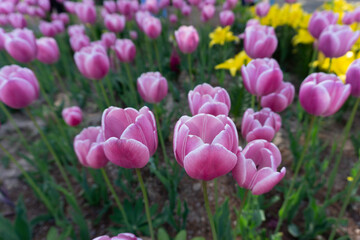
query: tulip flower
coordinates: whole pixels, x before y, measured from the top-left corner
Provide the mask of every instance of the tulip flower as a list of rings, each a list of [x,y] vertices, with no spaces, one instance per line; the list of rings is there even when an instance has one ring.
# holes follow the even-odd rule
[[[50,22],[41,21],[39,25],[40,32],[45,36],[50,37],[54,37],[57,33],[57,29],[55,25]]]
[[[70,37],[80,35],[84,35],[86,34],[84,25],[72,25],[68,27],[68,34]]]
[[[105,150],[105,154],[110,161],[119,166],[125,168],[143,168],[148,162],[150,157],[155,153],[158,144],[156,124],[153,113],[145,106],[138,111],[132,108],[125,108],[125,109],[114,107],[110,107],[103,112],[102,119],[102,129],[105,142],[104,148]]]
[[[360,36],[360,31],[353,32],[350,26],[342,25],[330,25],[323,30],[319,38],[319,45],[318,47],[321,52],[323,52],[326,57],[332,58],[336,58],[340,57],[344,55],[349,51]]]
[[[67,12],[71,14],[75,14],[78,3],[79,4],[78,2],[66,1],[64,2],[64,6]]]
[[[195,51],[198,45],[199,41],[199,36],[197,31],[196,30],[193,26],[181,26],[176,32],[175,30],[175,35],[176,41],[180,50],[185,54],[189,54]]]
[[[105,16],[104,23],[107,29],[110,31],[117,33],[122,32],[124,28],[126,23],[126,19],[124,16],[117,14],[109,14]]]
[[[184,4],[187,4],[183,1],[185,0],[172,0],[172,3],[175,8],[180,9],[181,9]]]
[[[152,39],[156,39],[161,33],[162,29],[161,21],[157,18],[152,16],[148,16],[143,19],[141,25],[142,25],[142,29],[147,36]]]
[[[52,64],[58,61],[59,59],[59,54],[60,56],[58,45],[55,39],[53,38],[46,37],[42,37],[42,38],[36,40],[37,48],[38,48],[37,55],[37,59],[41,62],[45,63],[46,64]]]
[[[109,1],[105,1],[104,0],[103,5],[107,12],[111,14],[116,13],[117,9],[116,2],[111,0]]]
[[[223,10],[231,10],[235,8],[238,2],[238,0],[226,0],[224,4],[223,5]]]
[[[50,1],[51,0],[38,0],[37,3],[39,7],[45,11],[50,11],[51,6]]]
[[[322,12],[315,11],[312,15],[311,17],[308,25],[308,29],[310,33],[314,38],[319,39],[320,35],[325,28],[330,25],[336,24],[337,21],[339,16],[337,13],[333,13],[332,11],[320,11]]]
[[[82,121],[82,113],[81,109],[77,106],[73,106],[73,107],[64,108],[62,111],[62,116],[65,122],[70,126],[75,126],[79,125]]]
[[[9,1],[4,1],[0,2],[0,14],[7,14],[5,15],[13,13],[15,9],[15,4]]]
[[[114,237],[110,237],[106,235],[95,238],[92,240],[142,240],[141,238],[137,238],[134,234],[128,233],[121,233]]]
[[[9,21],[8,20],[8,16],[3,14],[0,14],[0,26],[4,26],[8,25]]]
[[[208,4],[204,6],[203,7],[201,13],[201,21],[206,22],[211,19],[214,15],[215,13],[215,9],[214,5]]]
[[[282,83],[278,89],[274,92],[262,97],[261,100],[261,106],[264,108],[270,108],[272,111],[277,112],[281,112],[287,108],[293,101],[295,93],[295,89],[293,85],[289,83],[282,82]]]
[[[104,150],[104,142],[102,137],[101,126],[97,127],[89,127],[84,129],[75,137],[74,142],[74,149],[78,159],[81,164],[87,167],[96,168],[96,169],[104,167],[108,162],[108,160],[105,155]]]
[[[170,4],[170,0],[160,0],[159,3],[159,8],[162,9],[163,9],[169,6]]]
[[[111,47],[115,44],[116,40],[116,34],[112,32],[106,32],[101,35],[101,40],[106,47],[106,48],[110,48]]]
[[[70,45],[72,49],[72,50],[76,52],[81,50],[84,47],[86,47],[90,45],[90,40],[88,36],[80,34],[81,35],[75,35],[69,39],[70,41]]]
[[[137,88],[139,93],[141,97],[145,102],[154,103],[158,103],[167,95],[168,91],[168,87],[167,80],[158,72],[150,72],[146,73],[143,73],[137,80]]]
[[[65,31],[65,27],[64,23],[60,20],[54,20],[52,23],[56,30],[56,31],[58,34],[63,32]]]
[[[243,65],[241,69],[242,76],[245,89],[250,93],[257,96],[264,96],[269,94],[277,90],[281,84],[283,79],[283,74],[276,60],[274,59],[264,58],[266,59],[256,59],[251,61],[247,66]]]
[[[159,11],[159,7],[157,1],[158,0],[145,0],[145,6],[146,10],[154,14],[157,14]]]
[[[77,67],[82,74],[87,78],[92,79],[99,80],[106,76],[109,70],[110,62],[105,49],[101,46],[97,45],[85,47],[79,51],[75,53],[74,57]]]
[[[345,12],[342,19],[342,23],[346,25],[350,25],[354,23],[355,21],[355,14],[354,16],[353,12]]]
[[[67,13],[55,13],[55,12],[51,14],[51,17],[52,21],[58,20],[62,21],[64,25],[68,24],[70,21],[69,17]]]
[[[183,4],[181,8],[181,12],[183,16],[189,16],[191,14],[192,10],[192,8],[187,4]]]
[[[286,172],[285,166],[278,173],[277,169],[281,162],[281,154],[278,148],[272,143],[262,140],[256,140],[247,144],[244,150],[239,149],[237,153],[237,163],[232,171],[232,175],[239,185],[240,187],[248,189],[255,195],[260,195],[268,192],[282,180]]]
[[[135,57],[136,53],[136,49],[134,43],[129,39],[119,39],[117,40],[116,41],[114,47],[113,47],[116,53],[116,55],[121,62],[124,62],[129,63],[133,61]]]
[[[170,13],[169,18],[170,23],[175,24],[178,20],[177,16],[175,15],[177,14],[171,14]]]
[[[268,108],[265,108],[255,113],[253,109],[247,109],[244,114],[242,119],[242,123],[241,130],[243,138],[248,142],[258,139],[263,139],[267,141],[272,141],[275,135],[279,130],[281,126],[281,117],[277,114],[273,112]]]
[[[129,34],[131,39],[136,40],[138,37],[138,35],[136,31],[130,31],[130,33]]]
[[[94,24],[96,20],[96,9],[94,5],[86,3],[78,3],[78,4],[75,9],[75,12],[81,22],[86,23]]]
[[[8,106],[13,108],[18,109],[26,107],[36,100],[39,96],[39,84],[37,79],[35,75],[31,70],[27,68],[23,68],[16,65],[12,65],[0,68],[0,101],[1,101]]]
[[[337,76],[333,74],[317,73],[313,73],[308,76],[302,83],[300,87],[299,98],[302,106],[309,114],[317,116],[329,116],[337,112],[348,98],[351,92],[351,88],[350,84],[344,84]]]
[[[196,88],[188,93],[188,100],[191,112],[194,115],[201,113],[211,114],[215,116],[223,114],[224,115],[228,115],[231,105],[230,99],[229,95],[226,90],[220,87],[213,87],[206,83],[194,87]]]
[[[237,161],[236,153],[238,145],[238,135],[235,125],[231,119],[224,115],[215,116],[208,114],[199,114],[192,117],[184,116],[176,123],[174,133],[173,147],[176,160],[185,170],[190,177],[197,179],[208,181],[228,173],[233,169]]]
[[[346,83],[351,85],[351,95],[355,97],[360,97],[360,59],[356,59],[350,66],[347,71],[346,74]]]
[[[354,17],[354,21],[358,23],[360,23],[360,7],[358,7],[353,11]]]
[[[31,30],[24,28],[26,29],[16,29],[6,35],[5,44],[5,48],[10,55],[16,60],[22,63],[27,63],[35,59],[36,57],[37,51],[36,40],[34,34]]]
[[[257,4],[255,8],[256,15],[258,15],[260,17],[265,17],[268,13],[270,9],[270,4],[267,2],[261,2]]]
[[[151,16],[150,12],[146,11],[138,11],[137,13],[136,11],[135,20],[136,22],[139,28],[139,29],[143,31],[142,24],[143,20],[147,17]]]
[[[27,22],[23,15],[20,13],[12,13],[8,15],[8,18],[9,22],[13,28],[25,28],[27,26]]]
[[[275,33],[274,28],[260,25],[255,25],[248,27],[246,27],[244,35],[244,47],[245,51],[250,58],[264,58],[271,57],[275,51],[277,47],[278,41]]]
[[[219,15],[221,25],[224,27],[226,26],[230,26],[234,23],[235,19],[235,17],[234,13],[230,10],[223,10],[225,11],[221,11]]]
[[[0,28],[0,50],[4,49],[5,46],[3,45],[5,45],[6,33],[4,30],[5,29]]]

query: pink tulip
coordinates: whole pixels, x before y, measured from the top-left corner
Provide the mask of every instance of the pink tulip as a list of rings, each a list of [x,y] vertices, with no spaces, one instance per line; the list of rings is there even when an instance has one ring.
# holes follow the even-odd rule
[[[115,43],[114,49],[118,58],[121,62],[124,62],[129,63],[133,61],[135,57],[136,53],[136,49],[134,43],[129,39],[117,39]]]
[[[189,5],[185,4],[183,4],[183,6],[181,8],[181,12],[183,16],[189,16],[191,14],[192,10],[192,9]]]
[[[174,133],[173,147],[176,160],[185,170],[190,177],[197,179],[208,181],[228,173],[234,168],[237,160],[236,153],[238,145],[238,135],[235,125],[231,119],[224,115],[215,116],[208,114],[199,114],[192,117],[184,116],[176,123]]]
[[[138,35],[136,31],[130,31],[130,33],[129,34],[131,39],[136,40],[138,37]]]
[[[224,10],[220,12],[219,16],[221,25],[224,27],[226,26],[230,26],[234,23],[235,19],[235,17],[234,13],[230,10]]]
[[[183,1],[185,0],[172,0],[172,3],[175,8],[180,9],[181,9],[184,4],[187,4]]]
[[[38,4],[39,7],[43,9],[43,10],[47,12],[48,10],[49,12],[51,7],[50,2],[50,0],[38,0],[37,4]]]
[[[15,4],[11,2],[7,1],[3,1],[1,2],[0,3],[0,14],[10,14],[14,12],[15,8]]]
[[[354,16],[353,12],[345,12],[345,13],[342,19],[342,23],[346,25],[350,25],[354,23],[355,21],[355,14]]]
[[[353,11],[354,17],[354,21],[358,23],[360,23],[360,7],[358,7]]]
[[[351,95],[355,97],[360,97],[360,59],[356,59],[356,60],[352,62],[352,63],[349,67],[346,73],[346,83],[351,85]]]
[[[94,5],[90,4],[83,3],[79,3],[76,7],[75,10],[76,14],[80,20],[81,22],[86,23],[94,24],[96,20],[96,9]]]
[[[246,27],[244,35],[244,49],[247,55],[251,58],[264,58],[271,57],[275,51],[277,47],[278,41],[275,33],[274,28],[266,26],[258,25],[254,25],[249,27]]]
[[[314,38],[319,39],[320,35],[325,28],[330,25],[336,24],[337,21],[339,16],[337,13],[333,13],[332,11],[320,11],[322,12],[315,11],[312,15],[309,22],[308,29],[310,33]]]
[[[188,0],[189,3],[194,6],[198,6],[201,2],[201,0]]]
[[[159,8],[158,5],[157,0],[145,0],[145,6],[146,10],[154,14],[157,14],[159,12]]]
[[[319,45],[318,47],[321,52],[323,52],[326,57],[331,58],[337,58],[342,56],[346,54],[352,47],[360,36],[360,31],[353,32],[350,26],[344,25],[330,25],[324,29],[319,38]]]
[[[126,16],[128,17],[126,18],[131,18],[133,15],[138,9],[139,5],[137,1],[127,0],[118,0],[117,3],[117,7],[120,13]]]
[[[96,168],[96,169],[104,167],[108,162],[108,160],[104,152],[104,143],[100,126],[98,127],[89,127],[84,129],[75,137],[74,142],[74,149],[78,159],[81,164],[87,167]]]
[[[4,14],[0,14],[0,26],[4,26],[8,25],[9,22],[8,17],[8,16]]]
[[[6,32],[5,33],[4,29],[0,28],[0,50],[4,49],[5,45],[4,47],[5,44]]]
[[[23,1],[29,5],[36,5],[37,4],[37,0],[25,0]]]
[[[38,48],[37,55],[37,59],[41,62],[45,63],[46,64],[52,64],[58,61],[59,59],[59,54],[60,56],[58,45],[55,39],[53,38],[47,37],[43,37],[41,38],[36,40],[37,48]]]
[[[70,37],[70,43],[72,50],[76,52],[81,50],[84,47],[90,46],[90,40],[88,36],[84,35],[76,35],[72,37]]]
[[[215,9],[214,5],[209,4],[204,6],[203,7],[201,13],[201,21],[206,22],[211,19],[214,15],[215,13]]]
[[[24,28],[26,29],[16,29],[6,35],[5,44],[5,48],[10,55],[16,60],[22,63],[27,63],[35,59],[36,57],[37,51],[36,40],[34,34],[31,30]]]
[[[139,28],[139,29],[143,31],[142,24],[143,20],[147,17],[151,16],[150,12],[146,11],[138,11],[137,13],[136,11],[135,19],[137,24]]]
[[[109,1],[105,1],[104,0],[103,5],[107,12],[111,14],[116,13],[117,9],[116,2],[111,0]]]
[[[159,8],[162,9],[166,8],[166,7],[170,6],[170,0],[160,0],[159,3]]]
[[[150,156],[154,154],[158,146],[157,132],[155,119],[153,114],[147,107],[143,107],[138,111],[132,108],[125,108],[125,109],[114,107],[109,107],[103,112],[102,119],[102,130],[105,141],[105,145],[104,147],[106,155],[110,161],[119,166],[125,168],[141,168],[145,166],[149,160]]]
[[[317,73],[313,73],[306,78],[302,83],[300,87],[299,98],[302,106],[309,114],[317,116],[329,116],[337,112],[348,98],[351,92],[351,88],[350,84],[344,84],[337,76],[333,74]]]
[[[285,2],[289,4],[292,4],[298,1],[296,0],[285,0]]]
[[[258,139],[263,139],[267,141],[272,141],[275,135],[279,130],[281,126],[281,118],[278,114],[273,112],[268,108],[264,108],[258,112],[254,112],[254,110],[249,108],[245,112],[243,116],[241,130],[243,138],[248,142]]]
[[[68,27],[68,34],[71,38],[73,36],[84,35],[86,34],[84,25],[72,25]]]
[[[108,48],[109,48],[115,44],[116,40],[116,34],[112,32],[107,32],[103,33],[101,37],[101,41],[103,42],[107,49]]]
[[[123,16],[118,14],[109,14],[105,16],[104,23],[106,27],[108,30],[113,32],[118,33],[122,32],[125,26],[126,20],[127,19]]]
[[[175,15],[177,14],[170,14],[169,16],[169,20],[171,24],[175,24],[178,20],[177,16]]]
[[[75,126],[79,125],[82,121],[82,113],[81,109],[77,106],[73,106],[73,107],[64,108],[62,111],[62,116],[65,122],[70,126]]]
[[[282,180],[286,172],[285,167],[281,168],[280,172],[276,171],[281,162],[281,154],[278,148],[272,143],[262,140],[256,140],[247,144],[244,150],[239,149],[237,153],[237,163],[232,171],[232,175],[239,185],[240,187],[251,190],[253,195],[260,195],[268,192]]]
[[[28,13],[27,12],[28,4],[24,2],[20,2],[20,3],[16,5],[16,9],[19,13],[24,14]]]
[[[254,26],[257,25],[261,25],[258,19],[249,19],[246,24],[246,27]]]
[[[54,20],[52,23],[56,30],[58,34],[63,32],[65,31],[65,27],[63,22],[60,20]]]
[[[231,10],[235,8],[238,2],[238,0],[226,0],[226,1],[223,5],[223,10]]]
[[[185,54],[189,54],[195,51],[198,45],[199,41],[199,36],[197,30],[192,26],[181,26],[176,32],[175,30],[175,35],[176,41],[180,50]]]
[[[70,21],[69,17],[67,13],[52,13],[51,16],[52,21],[58,20],[62,21],[64,25],[68,24]]]
[[[287,108],[293,101],[295,93],[295,89],[293,85],[289,83],[282,82],[282,83],[278,89],[274,92],[262,97],[261,100],[261,106],[264,108],[270,108],[272,111],[277,112],[281,112]]]
[[[74,58],[77,66],[80,72],[86,77],[90,79],[100,80],[106,76],[109,70],[110,62],[105,49],[101,46],[97,45],[85,47],[79,51],[75,53]]]
[[[118,234],[118,235],[114,237],[110,237],[106,235],[95,238],[92,240],[142,240],[141,238],[137,238],[134,234],[128,233],[121,233],[123,234]]]
[[[220,87],[213,87],[206,83],[194,87],[196,88],[188,93],[188,100],[190,108],[192,115],[196,115],[202,113],[210,114],[215,116],[220,115],[228,115],[231,105],[230,99],[229,95],[226,90]]]
[[[158,103],[167,95],[168,91],[168,87],[167,80],[158,72],[150,72],[146,73],[143,73],[137,80],[137,88],[139,93],[141,97],[145,102],[152,103]]]
[[[270,9],[270,4],[267,2],[260,2],[262,3],[258,3],[255,8],[256,15],[258,15],[260,17],[265,17],[268,13]]]
[[[1,101],[8,106],[13,108],[18,109],[26,107],[36,100],[39,96],[39,84],[37,78],[31,70],[27,68],[22,68],[16,65],[12,65],[0,68],[0,101]]]
[[[65,1],[64,4],[64,6],[67,12],[71,14],[75,14],[76,10],[77,7],[79,3],[77,2]]]
[[[144,18],[142,22],[142,28],[144,32],[148,37],[152,39],[156,39],[161,33],[162,27],[161,22],[158,18],[151,16]]]
[[[276,60],[274,59],[264,58],[266,59],[257,59],[253,60],[246,66],[243,65],[241,69],[244,86],[248,92],[254,95],[259,96],[264,96],[269,94],[277,90],[280,86],[282,82],[283,78],[283,74]]]
[[[35,9],[35,16],[39,17],[40,18],[44,18],[46,17],[46,13],[45,10],[41,9],[43,8],[37,7]]]
[[[39,25],[40,32],[45,36],[50,37],[54,37],[58,32],[58,30],[55,25],[51,22],[49,22],[41,21]]]
[[[8,19],[10,23],[13,28],[25,28],[27,26],[27,22],[23,15],[20,13],[12,13],[8,15]]]

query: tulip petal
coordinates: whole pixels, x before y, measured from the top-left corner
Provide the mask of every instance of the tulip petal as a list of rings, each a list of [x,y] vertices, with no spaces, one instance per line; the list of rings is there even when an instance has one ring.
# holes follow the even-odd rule
[[[264,168],[258,171],[255,176],[253,180],[252,187],[252,194],[256,195],[260,195],[269,192],[273,187],[279,183],[284,176],[287,170],[283,167],[280,172],[277,172],[270,168]]]

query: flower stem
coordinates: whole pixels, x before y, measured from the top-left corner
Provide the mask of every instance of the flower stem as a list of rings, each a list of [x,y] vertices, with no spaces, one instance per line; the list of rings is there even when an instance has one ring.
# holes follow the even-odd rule
[[[162,72],[161,62],[160,57],[159,50],[157,45],[156,40],[153,41],[156,54],[157,62],[159,69],[160,72]]]
[[[349,135],[350,130],[352,126],[360,101],[360,98],[357,98],[356,102],[354,106],[349,119],[343,131],[341,141],[340,151],[337,156],[335,162],[335,164],[331,172],[328,182],[328,188],[326,196],[326,201],[329,197],[331,192],[334,185],[336,175],[337,175],[338,170],[342,155],[345,144],[346,141]]]
[[[307,131],[304,146],[299,159],[296,166],[294,174],[292,177],[292,180],[288,191],[285,197],[284,202],[281,208],[282,210],[283,208],[283,214],[279,216],[279,220],[275,231],[276,234],[279,231],[283,221],[286,210],[288,206],[288,201],[290,197],[294,187],[296,180],[297,176],[305,158],[305,156],[307,152],[311,138],[311,134],[316,118],[317,117],[312,115],[311,117],[311,121]]]
[[[204,199],[205,205],[206,210],[210,224],[213,238],[213,240],[217,240],[217,236],[214,222],[211,210],[209,204],[207,189],[207,183],[206,181],[202,181],[202,187]]]
[[[160,141],[161,149],[162,149],[163,157],[165,161],[169,168],[170,167],[171,167],[169,160],[167,156],[166,151],[164,140],[162,133],[161,128],[159,117],[160,108],[159,107],[156,103],[154,106],[155,109],[154,110],[157,127],[158,136]]]
[[[114,93],[112,84],[111,80],[109,76],[109,73],[105,78],[108,90],[109,90],[110,94],[111,101],[111,105],[115,104],[116,102],[115,96]]]
[[[238,215],[240,216],[243,210],[248,197],[249,190],[247,189],[245,189],[245,192],[242,200],[240,206]]]
[[[102,93],[105,100],[105,102],[107,106],[107,107],[111,106],[109,99],[107,95],[104,87],[102,82],[98,82],[98,84],[100,87]]]
[[[128,77],[128,81],[129,87],[132,92],[132,93],[134,100],[135,106],[138,106],[137,93],[135,89],[134,83],[135,84],[132,77],[129,65],[129,63],[125,63],[125,66]]]
[[[150,234],[152,240],[155,240],[155,237],[153,229],[151,217],[150,212],[149,203],[145,187],[142,176],[140,171],[141,170],[137,168],[135,169],[139,180],[139,182],[143,196],[144,200],[146,215],[148,223]]]
[[[110,181],[106,172],[104,168],[101,168],[100,170],[107,185],[114,198],[115,202],[117,205],[121,213],[126,225],[130,231],[131,227],[128,221],[128,219],[123,206],[120,201],[116,193],[114,188],[110,182]]]
[[[329,66],[327,72],[330,73],[331,68],[332,64],[332,60],[334,59],[330,58],[329,61]]]
[[[188,61],[188,66],[189,76],[191,84],[193,84],[192,68],[192,65],[191,54],[189,54],[187,55]]]
[[[308,74],[309,75],[314,72],[315,68],[314,64],[313,63],[317,57],[318,53],[318,52],[315,48],[313,51],[312,58],[310,64],[311,62],[311,66]]]

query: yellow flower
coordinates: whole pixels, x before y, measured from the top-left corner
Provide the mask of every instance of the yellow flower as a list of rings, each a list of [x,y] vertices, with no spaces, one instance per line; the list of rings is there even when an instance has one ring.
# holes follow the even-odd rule
[[[308,31],[309,30],[303,29],[299,29],[297,34],[293,37],[292,41],[293,45],[304,44],[309,44],[313,43],[315,39],[312,36]]]
[[[230,71],[230,73],[233,77],[235,76],[237,71],[240,70],[243,65],[246,64],[251,61],[251,58],[247,56],[247,55],[244,50],[239,53],[233,58],[227,60],[223,63],[219,64],[216,66],[215,65],[215,69],[226,69]]]
[[[332,2],[326,2],[323,4],[323,8],[326,10],[330,10],[334,12],[339,13],[346,11],[351,11],[355,9],[355,6],[352,4],[346,2],[346,0],[335,0]]]
[[[238,40],[238,37],[234,36],[232,32],[230,30],[230,26],[228,26],[224,28],[218,27],[211,33],[209,34],[210,40],[211,38],[210,47],[211,47],[216,44],[224,45],[226,41],[227,42],[236,41]]]
[[[353,177],[349,176],[347,177],[347,181],[351,182],[355,179]]]

